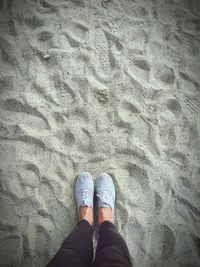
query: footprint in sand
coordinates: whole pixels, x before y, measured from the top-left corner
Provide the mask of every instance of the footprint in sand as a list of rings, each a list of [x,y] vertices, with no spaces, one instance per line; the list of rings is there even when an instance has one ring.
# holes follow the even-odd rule
[[[98,80],[102,81],[106,81],[109,79],[110,69],[109,52],[109,48],[107,39],[104,32],[99,28],[97,28],[94,30],[93,37],[93,41],[92,39],[93,46],[96,51],[94,59],[94,65],[95,75],[97,79]]]
[[[173,69],[166,66],[167,65],[161,64],[153,64],[152,69],[153,76],[156,81],[157,81],[162,85],[166,86],[170,86],[174,83],[175,79],[175,77]]]
[[[172,257],[173,257],[174,253],[175,245],[175,237],[173,232],[168,226],[160,224],[155,226],[151,234],[150,243],[150,250],[154,259],[163,261],[167,260]]]

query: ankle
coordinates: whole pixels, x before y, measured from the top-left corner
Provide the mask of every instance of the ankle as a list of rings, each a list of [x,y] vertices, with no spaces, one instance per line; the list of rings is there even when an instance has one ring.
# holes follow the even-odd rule
[[[79,212],[79,221],[83,220],[83,219],[88,221],[88,222],[91,226],[93,223],[93,214],[92,207],[87,207],[87,206],[85,207],[80,207]]]
[[[108,221],[112,222],[112,209],[109,207],[105,207],[107,208],[99,208],[98,211],[98,224],[101,225],[104,221]]]

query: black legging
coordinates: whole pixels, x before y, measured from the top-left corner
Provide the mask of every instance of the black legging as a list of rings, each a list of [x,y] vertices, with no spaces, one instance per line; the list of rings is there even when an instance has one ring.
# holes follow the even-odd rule
[[[60,249],[56,254],[52,260],[48,263],[46,267],[89,267],[93,266],[98,267],[132,267],[131,263],[128,248],[124,240],[121,236],[117,231],[115,227],[111,222],[107,221],[103,222],[100,227],[99,234],[99,238],[95,258],[93,263],[93,230],[89,223],[85,220],[81,220],[76,226],[73,230],[71,234],[65,239]]]

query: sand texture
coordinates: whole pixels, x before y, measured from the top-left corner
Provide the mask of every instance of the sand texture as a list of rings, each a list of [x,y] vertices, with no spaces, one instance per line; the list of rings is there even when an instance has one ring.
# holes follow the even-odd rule
[[[73,191],[76,177],[80,172],[87,171],[95,177],[102,172],[107,172],[113,177],[117,191],[116,214],[115,219],[117,227],[129,246],[132,261],[136,267],[200,267],[200,87],[200,1],[196,0],[95,0],[0,0],[0,267],[43,267],[57,251],[62,241],[71,231],[77,220],[76,208]]]

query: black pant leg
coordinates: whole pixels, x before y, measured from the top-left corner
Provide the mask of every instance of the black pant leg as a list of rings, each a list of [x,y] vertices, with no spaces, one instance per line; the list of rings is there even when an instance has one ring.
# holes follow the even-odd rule
[[[89,223],[85,220],[81,220],[81,221],[77,223],[76,227],[75,227],[70,235],[66,238],[62,244],[60,249],[56,254],[52,260],[48,263],[46,267],[87,267],[91,266],[93,258],[93,230]]]
[[[124,240],[120,234],[119,234],[114,225],[110,222],[108,221],[104,221],[100,227],[99,234],[99,238],[97,246],[96,254],[93,266],[98,267],[132,267],[131,263],[129,251],[127,246]]]

